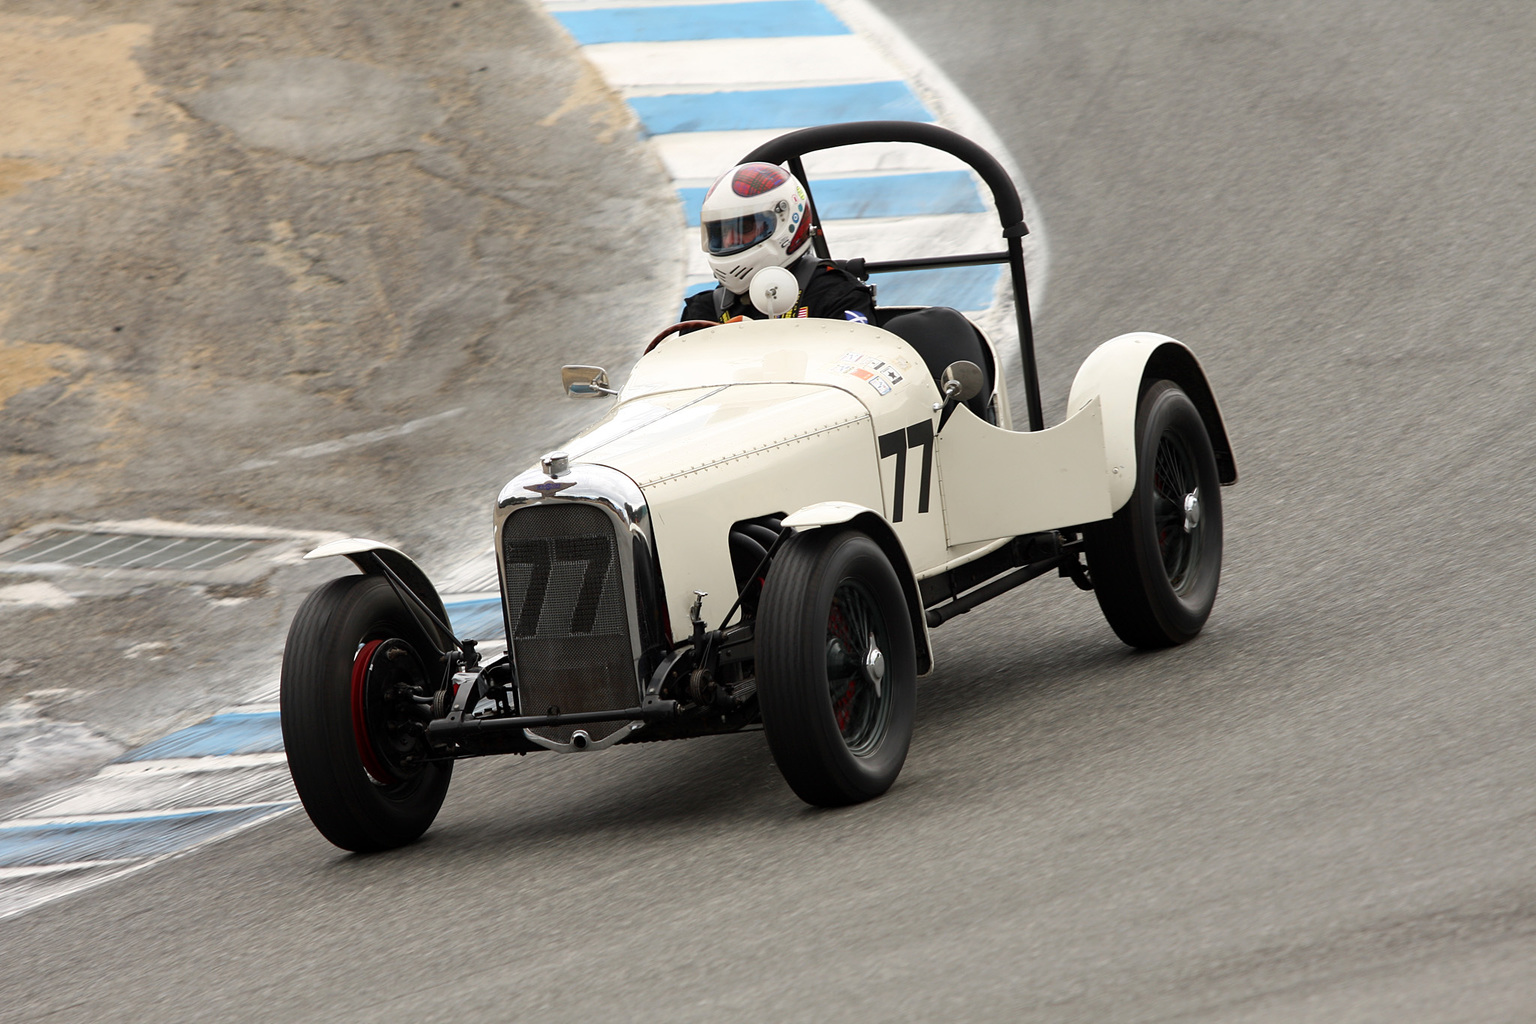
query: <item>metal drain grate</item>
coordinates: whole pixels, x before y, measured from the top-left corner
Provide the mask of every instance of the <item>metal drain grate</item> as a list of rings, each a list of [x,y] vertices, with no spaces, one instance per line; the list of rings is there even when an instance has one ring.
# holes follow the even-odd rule
[[[124,533],[99,533],[74,530],[54,530],[29,539],[24,543],[5,552],[2,560],[13,565],[64,565],[76,567],[110,569],[149,569],[194,571],[218,569],[271,547],[277,541],[261,538],[172,536]]]

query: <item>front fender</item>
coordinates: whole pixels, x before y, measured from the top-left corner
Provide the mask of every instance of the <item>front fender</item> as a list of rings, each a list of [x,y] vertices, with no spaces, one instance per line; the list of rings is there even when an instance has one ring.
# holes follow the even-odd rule
[[[901,583],[913,625],[919,675],[926,675],[933,666],[932,651],[926,618],[918,586],[907,555],[894,531],[879,512],[854,503],[837,501],[826,501],[809,505],[792,513],[783,520],[783,527],[804,530],[847,524],[856,527],[877,543],[890,561]]]
[[[1129,501],[1136,484],[1136,412],[1140,397],[1149,383],[1161,379],[1172,380],[1188,394],[1202,416],[1214,450],[1220,482],[1225,485],[1237,482],[1238,475],[1228,435],[1213,393],[1198,360],[1187,347],[1173,338],[1149,332],[1137,332],[1119,336],[1098,346],[1083,363],[1074,380],[1068,400],[1068,417],[1078,412],[1096,397],[1100,398],[1112,508],[1117,511]]]
[[[380,560],[444,623],[450,622],[444,603],[428,576],[411,558],[391,545],[365,538],[350,538],[321,545],[305,555],[305,560],[344,555],[366,574],[382,574],[379,565]]]

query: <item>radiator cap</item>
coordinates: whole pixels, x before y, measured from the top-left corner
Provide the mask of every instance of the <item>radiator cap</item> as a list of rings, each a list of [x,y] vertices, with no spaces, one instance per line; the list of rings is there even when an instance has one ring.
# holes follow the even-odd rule
[[[564,474],[569,472],[569,455],[563,451],[553,451],[541,457],[541,465],[543,470],[550,478],[555,479]]]

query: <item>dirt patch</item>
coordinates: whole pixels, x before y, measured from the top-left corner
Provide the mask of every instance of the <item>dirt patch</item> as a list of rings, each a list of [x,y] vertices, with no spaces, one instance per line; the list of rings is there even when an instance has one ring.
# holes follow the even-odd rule
[[[67,345],[28,343],[8,344],[0,339],[0,409],[15,394],[39,386],[67,375],[79,365],[83,353]]]
[[[591,124],[596,131],[597,142],[604,144],[611,143],[617,134],[629,126],[631,116],[627,107],[619,103],[594,66],[584,64],[579,76],[569,89],[560,106],[537,122],[539,127],[553,127],[569,114],[578,111],[585,111]]]
[[[11,166],[0,164],[0,191],[9,183],[46,176],[65,161],[99,157],[123,149],[143,116],[166,115],[167,109],[134,57],[134,50],[148,42],[152,31],[147,23],[122,23],[93,28],[69,17],[23,17],[0,14],[0,108],[6,112],[0,123],[0,154]]]
[[[430,144],[424,137],[447,118],[431,89],[419,78],[358,62],[325,57],[250,60],[218,74],[210,86],[188,99],[188,107],[199,116],[230,128],[247,144],[322,162],[347,161],[417,149]]]
[[[59,166],[35,160],[0,158],[0,200],[19,191],[29,182],[46,178],[58,173]]]

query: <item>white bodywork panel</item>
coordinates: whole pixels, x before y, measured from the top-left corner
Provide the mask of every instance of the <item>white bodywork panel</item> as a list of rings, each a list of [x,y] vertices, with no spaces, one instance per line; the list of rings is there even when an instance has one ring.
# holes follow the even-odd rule
[[[948,544],[954,546],[1042,531],[1109,518],[1113,513],[1107,481],[1103,424],[1099,401],[1091,399],[1066,422],[1042,432],[1017,432],[1000,429],[981,420],[963,406],[957,408],[939,436],[938,458]]]
[[[845,353],[883,355],[907,385],[897,384],[892,394],[901,394],[925,383],[933,390],[922,358],[899,337],[870,325],[823,319],[794,320],[753,320],[730,323],[667,339],[639,360],[620,392],[620,402],[647,395],[701,386],[740,383],[819,383],[839,387],[872,408],[883,395],[864,378],[839,369]]]
[[[639,361],[609,418],[567,448],[578,461],[602,463],[625,472],[645,490],[652,513],[672,622],[684,622],[694,589],[709,591],[704,614],[715,624],[736,597],[728,551],[728,526],[741,519],[794,511],[820,502],[843,501],[879,511],[891,525],[916,574],[967,553],[950,550],[945,538],[933,445],[929,445],[929,504],[921,513],[923,451],[905,444],[907,428],[935,425],[937,390],[921,357],[903,339],[870,325],[828,320],[767,320],[728,324],[667,340]],[[901,518],[896,518],[897,457],[878,458],[880,436],[902,434]],[[587,437],[618,428],[621,418],[646,424],[598,447],[587,447]],[[624,408],[639,402],[643,411]]]
[[[684,628],[696,589],[708,593],[702,613],[712,626],[718,626],[737,595],[728,542],[729,526],[736,521],[790,511],[822,500],[843,499],[878,508],[882,505],[879,475],[872,454],[872,425],[868,410],[844,391],[817,384],[743,384],[720,388],[690,389],[693,399],[676,413],[588,451],[573,461],[606,465],[630,476],[646,495],[673,628]]]
[[[1135,422],[1140,386],[1146,363],[1157,349],[1169,344],[1185,347],[1174,339],[1151,332],[1135,332],[1116,337],[1098,346],[1083,363],[1075,377],[1068,399],[1068,413],[1071,417],[1097,398],[1104,423],[1104,447],[1109,473],[1109,493],[1113,511],[1117,511],[1129,501],[1136,483],[1136,451]]]

